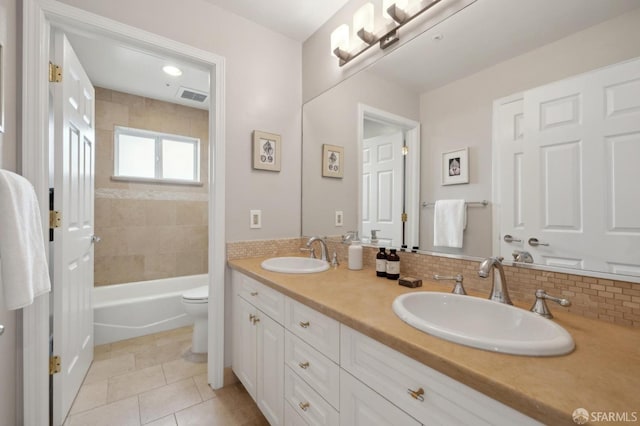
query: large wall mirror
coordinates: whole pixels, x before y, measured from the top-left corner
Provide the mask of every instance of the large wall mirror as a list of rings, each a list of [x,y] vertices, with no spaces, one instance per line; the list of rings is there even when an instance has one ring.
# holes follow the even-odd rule
[[[367,242],[373,228],[366,223],[373,208],[390,216],[389,226],[406,227],[396,233],[389,227],[379,233],[381,243],[390,246],[419,246],[420,251],[474,257],[501,255],[510,260],[514,250],[532,250],[536,264],[625,275],[623,279],[638,280],[640,269],[632,265],[612,267],[610,262],[573,262],[578,253],[548,263],[544,245],[529,246],[529,238],[537,237],[540,243],[546,243],[545,234],[528,235],[527,231],[515,229],[514,239],[523,241],[504,245],[505,223],[513,222],[513,209],[508,212],[502,204],[500,179],[507,165],[494,147],[498,106],[520,98],[532,90],[640,57],[640,2],[636,0],[562,0],[480,0],[303,105],[302,235],[340,235],[358,229]],[[434,246],[434,201],[459,198],[467,202],[463,248]],[[378,135],[394,135],[400,139],[396,144],[404,162],[396,178],[390,178],[377,186],[367,184],[367,148]],[[625,224],[616,231],[630,238],[621,243],[636,259],[640,259],[639,205],[624,201],[625,214],[617,215]],[[363,112],[367,108],[417,124],[419,129],[418,149],[406,149],[410,126],[390,128],[375,118],[373,127]],[[469,182],[450,185],[443,178],[443,168],[451,152],[464,152]],[[342,178],[325,177],[322,172],[322,147],[326,144],[344,147]],[[581,203],[592,189],[581,185],[564,184],[555,186],[554,198],[571,200],[574,215],[585,214],[587,206]],[[640,80],[631,78],[618,94],[626,99],[626,109],[640,113]],[[640,139],[627,129],[628,136],[621,145],[629,155],[638,155]],[[638,182],[638,171],[625,162],[615,174],[615,178]],[[562,170],[565,159],[581,159],[579,151],[569,149],[557,157],[557,170]],[[579,163],[569,166],[573,173],[588,173],[592,165]],[[604,193],[603,200],[612,200],[610,183],[596,186]],[[409,222],[395,222],[394,211],[405,213]],[[577,121],[589,121],[589,116],[575,111]],[[527,169],[527,178],[537,182],[544,178],[531,176],[532,169]],[[585,231],[579,226],[566,235]],[[563,107],[559,106],[555,111],[562,117]],[[528,197],[525,187],[519,197]],[[416,170],[411,169],[411,161],[417,162]],[[576,251],[580,251],[580,243],[574,243]],[[384,205],[383,200],[399,205]],[[417,224],[411,232],[411,220]]]

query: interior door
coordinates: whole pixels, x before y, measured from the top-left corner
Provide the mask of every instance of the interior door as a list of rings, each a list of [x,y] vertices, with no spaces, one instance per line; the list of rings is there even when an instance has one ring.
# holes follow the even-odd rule
[[[402,213],[404,209],[403,202],[403,177],[404,165],[402,151],[404,143],[403,131],[391,134],[379,136],[363,140],[363,181],[362,192],[363,196],[362,205],[362,237],[369,237],[372,230],[378,230],[377,236],[380,242],[398,247],[402,244]]]
[[[637,188],[640,176],[637,160],[640,156],[640,60],[633,60],[526,91],[521,100],[503,104],[496,111],[496,137],[499,145],[501,177],[499,181],[503,215],[501,222],[500,238],[509,233],[523,242],[507,244],[501,241],[501,254],[507,258],[514,247],[531,252],[536,263],[564,267],[640,275],[640,199]],[[529,241],[535,237],[539,244]]]
[[[95,133],[94,128],[94,89],[64,34],[56,31],[53,35],[54,62],[62,67],[62,82],[52,84],[54,118],[53,135],[53,175],[55,199],[53,208],[62,214],[61,226],[54,231],[54,241],[52,246],[53,266],[53,353],[61,357],[61,371],[53,376],[53,425],[61,425],[67,414],[93,359],[93,319],[92,300],[94,255],[93,244],[94,222]]]

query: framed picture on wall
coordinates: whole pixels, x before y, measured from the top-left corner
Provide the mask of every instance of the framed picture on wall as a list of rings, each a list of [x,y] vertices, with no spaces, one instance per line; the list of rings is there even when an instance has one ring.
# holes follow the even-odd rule
[[[253,135],[253,169],[264,170],[279,172],[281,169],[281,135],[254,130]]]
[[[344,174],[344,147],[333,145],[323,144],[322,174],[323,177],[339,178],[343,178]]]
[[[0,133],[4,133],[4,126],[5,104],[4,81],[4,47],[2,43],[0,43]]]
[[[443,153],[442,156],[442,185],[464,184],[469,182],[469,164],[468,147],[465,148]]]

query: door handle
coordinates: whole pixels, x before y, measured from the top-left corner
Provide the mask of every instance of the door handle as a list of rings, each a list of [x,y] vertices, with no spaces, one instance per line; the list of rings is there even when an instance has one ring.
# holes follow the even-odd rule
[[[545,243],[539,242],[540,241],[536,238],[531,238],[528,240],[528,244],[533,247],[542,246],[549,246],[549,243]]]
[[[518,243],[523,241],[521,239],[517,239],[512,236],[508,234],[503,237],[503,240],[507,243],[517,242]]]

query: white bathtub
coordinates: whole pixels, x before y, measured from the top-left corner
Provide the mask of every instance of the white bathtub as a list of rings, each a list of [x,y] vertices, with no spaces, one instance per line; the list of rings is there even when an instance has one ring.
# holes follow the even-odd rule
[[[208,284],[208,274],[195,275],[147,281],[95,287],[93,291],[94,323],[94,336],[96,345],[104,344],[172,329],[193,324],[191,318],[187,316],[181,303],[181,295],[186,290]]]

